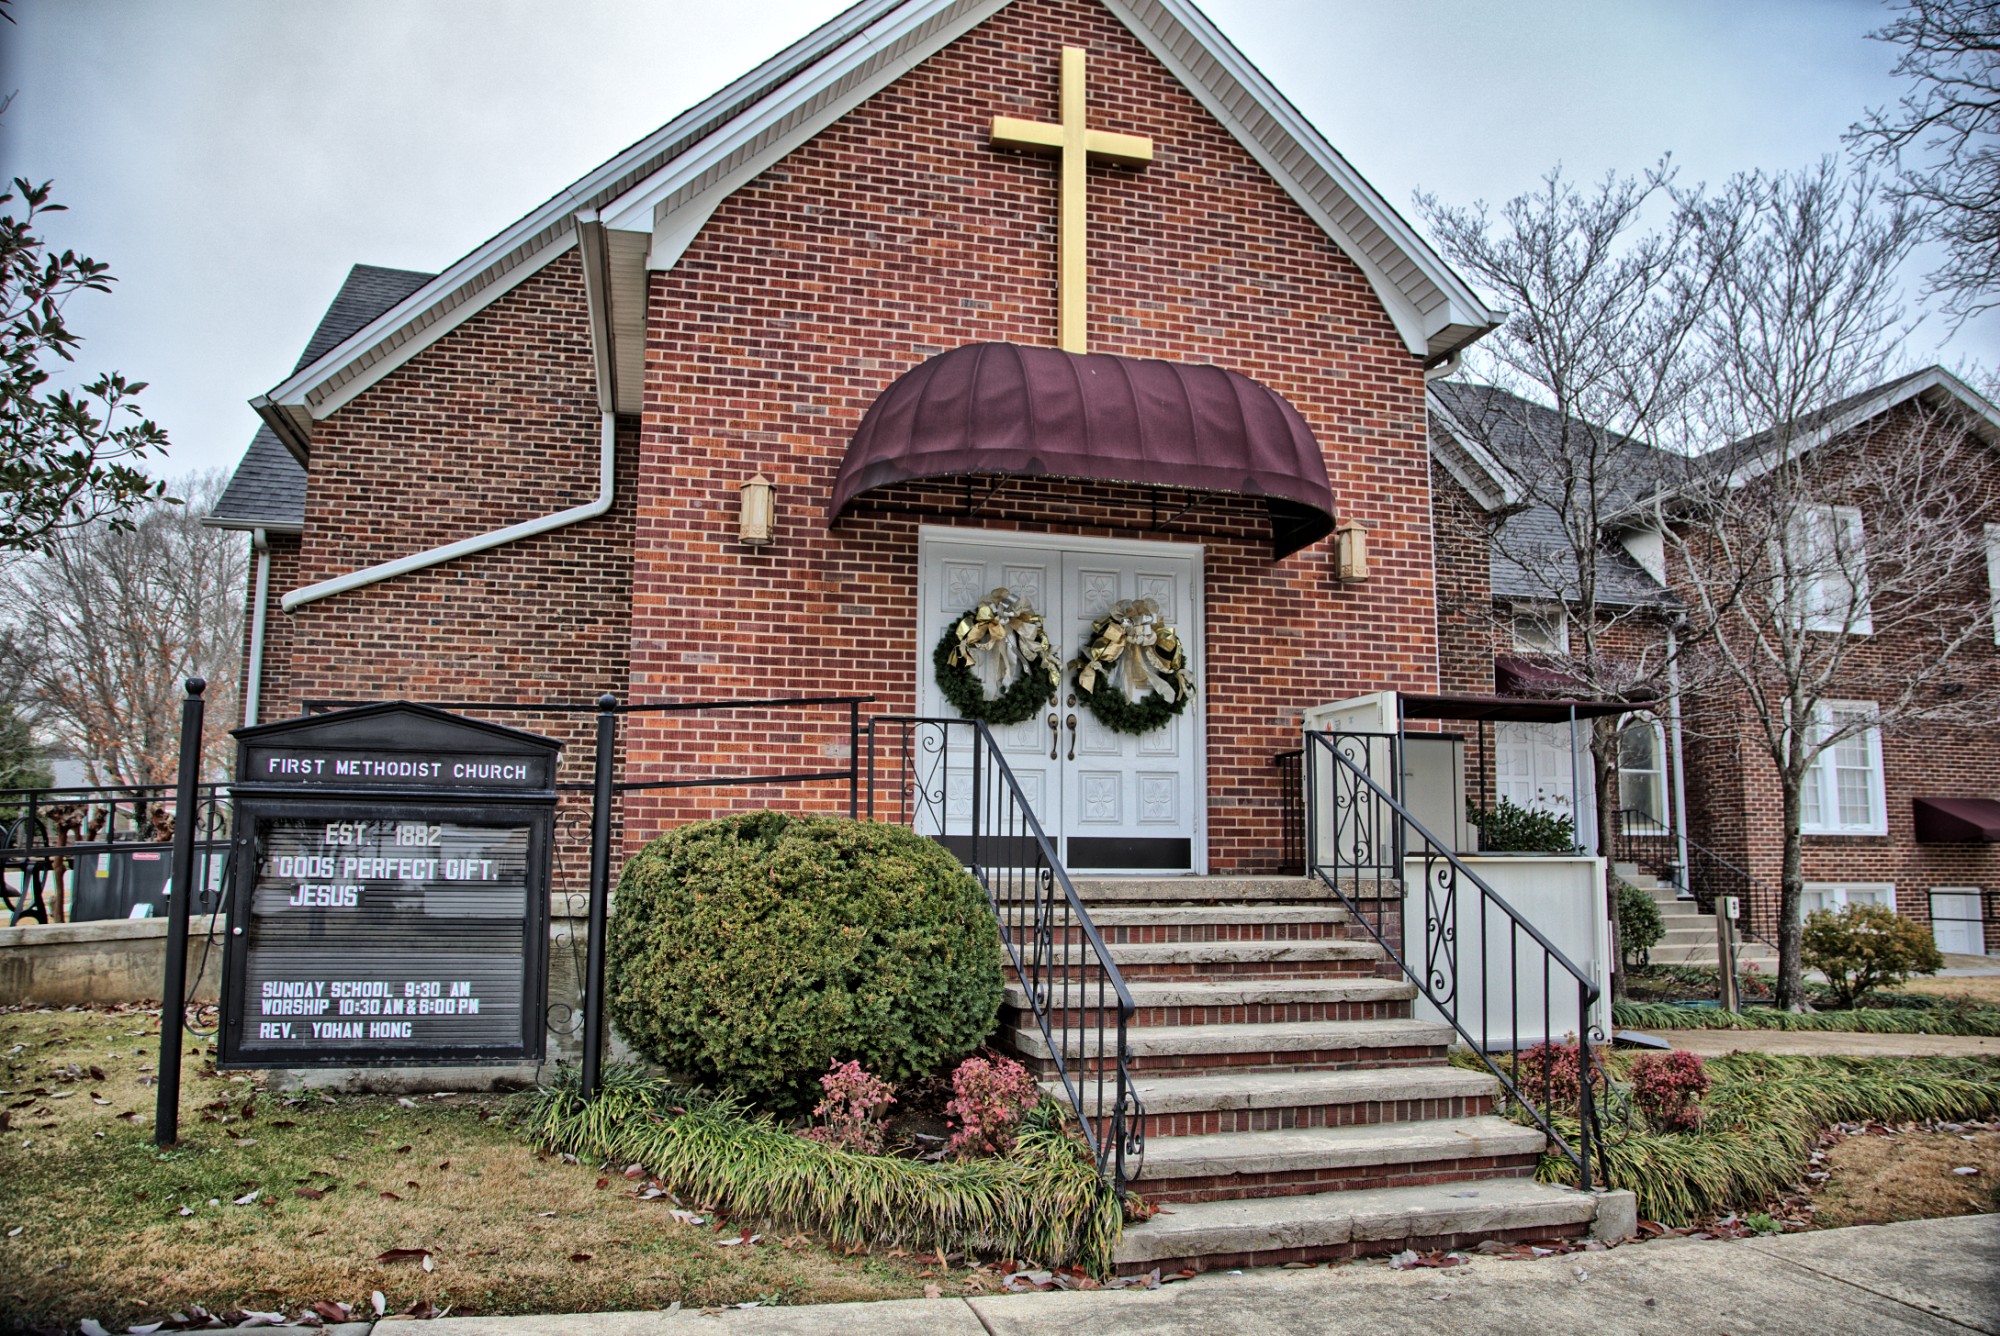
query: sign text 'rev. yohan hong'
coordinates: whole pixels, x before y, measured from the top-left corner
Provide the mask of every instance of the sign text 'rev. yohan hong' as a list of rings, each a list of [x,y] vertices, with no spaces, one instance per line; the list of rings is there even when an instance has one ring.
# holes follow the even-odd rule
[[[233,891],[230,900],[221,1066],[423,1066],[536,1061],[544,1054],[547,914],[558,742],[425,707],[396,702],[239,730]]]

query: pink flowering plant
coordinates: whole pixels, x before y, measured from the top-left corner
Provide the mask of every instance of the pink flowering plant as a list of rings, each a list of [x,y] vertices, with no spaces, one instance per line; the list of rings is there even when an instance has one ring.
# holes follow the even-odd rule
[[[1007,1058],[972,1057],[962,1062],[952,1075],[954,1096],[945,1109],[956,1128],[947,1146],[950,1152],[961,1157],[984,1153],[1005,1156],[1013,1150],[1020,1121],[1040,1101],[1042,1092],[1032,1076],[1019,1063]]]
[[[1634,1061],[1628,1077],[1634,1102],[1652,1126],[1659,1130],[1692,1131],[1700,1128],[1705,1112],[1700,1103],[1712,1084],[1699,1054],[1682,1050],[1645,1053]]]
[[[858,1061],[836,1062],[819,1080],[824,1096],[813,1111],[818,1123],[802,1132],[806,1137],[840,1149],[862,1154],[879,1154],[883,1148],[885,1133],[883,1121],[888,1105],[895,1103],[894,1086],[868,1072]]]

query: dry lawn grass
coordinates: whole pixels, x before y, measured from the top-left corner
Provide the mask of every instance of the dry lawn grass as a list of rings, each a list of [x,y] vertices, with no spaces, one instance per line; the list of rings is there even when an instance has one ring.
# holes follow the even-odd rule
[[[1965,1135],[1931,1131],[1905,1131],[1889,1135],[1873,1134],[1848,1137],[1830,1149],[1827,1159],[1831,1177],[1817,1199],[1814,1226],[1824,1228],[1990,1213],[2000,1209],[2000,1133],[1985,1131]],[[1956,1175],[1954,1168],[1977,1167],[1977,1175]]]
[[[142,1011],[0,1013],[0,1102],[7,1114],[0,1155],[0,1326],[96,1318],[110,1328],[159,1318],[181,1306],[291,1312],[316,1300],[342,1301],[366,1312],[370,1291],[382,1291],[395,1312],[423,1301],[461,1313],[548,1313],[748,1302],[813,1303],[922,1295],[928,1284],[963,1293],[970,1273],[888,1257],[843,1257],[804,1237],[725,1247],[741,1231],[677,1223],[669,1200],[639,1201],[621,1175],[536,1154],[505,1125],[500,1097],[456,1096],[404,1104],[391,1097],[274,1096],[248,1075],[214,1071],[205,1045],[191,1042],[184,1075],[180,1146],[161,1153],[151,1143],[155,1089],[140,1082],[157,1059],[157,1018]],[[431,1250],[434,1272],[413,1261],[378,1263],[378,1254],[397,1248]]]
[[[1985,1006],[2000,1006],[2000,975],[1990,976],[1940,977],[1916,977],[1897,988],[1882,990],[1882,996],[1893,997],[1899,992],[1913,992],[1966,1000]]]

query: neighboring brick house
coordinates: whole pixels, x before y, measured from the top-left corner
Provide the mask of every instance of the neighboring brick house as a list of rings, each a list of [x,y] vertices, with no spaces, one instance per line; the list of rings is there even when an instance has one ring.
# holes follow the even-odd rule
[[[1945,950],[1985,953],[2000,946],[2000,743],[1993,731],[1926,721],[1865,735],[1824,755],[1814,768],[1805,827],[1805,910],[1861,902],[1883,903],[1931,927]],[[1769,936],[1775,928],[1782,848],[1779,784],[1742,701],[1719,677],[1685,693],[1677,720],[1670,692],[1631,720],[1621,760],[1622,853],[1665,871],[1689,866],[1694,890],[1706,899],[1719,891],[1748,896],[1752,927]],[[1440,570],[1470,570],[1477,562],[1470,545],[1484,544],[1490,588],[1483,618],[1476,596],[1440,601],[1440,635],[1454,680],[1522,690],[1535,684],[1507,681],[1509,656],[1543,651],[1559,666],[1565,649],[1551,637],[1546,580],[1526,579],[1494,533],[1554,522],[1510,500],[1503,483],[1486,482],[1479,502],[1456,480],[1441,477],[1434,494]],[[1868,532],[1869,500],[1849,493],[1846,454],[1896,440],[1898,423],[1913,414],[1958,411],[1990,440],[2000,439],[2000,412],[1948,373],[1932,367],[1860,393],[1819,413],[1802,444],[1823,470],[1812,491],[1830,507],[1852,504],[1862,536]],[[1537,452],[1520,445],[1521,430],[1548,430],[1553,411],[1487,388],[1442,381],[1432,387],[1434,451],[1440,459],[1472,440],[1501,471],[1531,468]],[[1602,601],[1624,609],[1655,609],[1620,626],[1615,643],[1627,656],[1659,655],[1678,604],[1666,589],[1668,548],[1643,526],[1608,528]],[[1832,709],[1862,709],[1894,692],[1893,665],[1912,645],[1856,645]],[[2000,458],[1979,451],[1962,486],[1985,528],[1992,556],[1985,596],[2000,598]],[[2000,671],[2000,635],[1960,652],[1961,686],[1989,690]],[[1612,512],[1663,473],[1634,448],[1629,495],[1606,506]],[[1741,468],[1760,448],[1750,440],[1705,459],[1710,469]],[[1686,835],[1688,850],[1672,848],[1676,835]]]

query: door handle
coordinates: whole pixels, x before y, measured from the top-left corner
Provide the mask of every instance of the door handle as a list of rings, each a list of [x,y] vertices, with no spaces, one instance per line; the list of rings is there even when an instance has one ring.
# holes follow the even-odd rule
[[[1078,720],[1076,714],[1070,713],[1067,717],[1067,725],[1070,735],[1070,741],[1067,759],[1073,761],[1075,757],[1075,751]]]
[[[1052,712],[1047,716],[1047,723],[1051,731],[1051,751],[1048,759],[1054,760],[1058,759],[1060,740],[1060,727],[1059,718],[1056,713]]]

